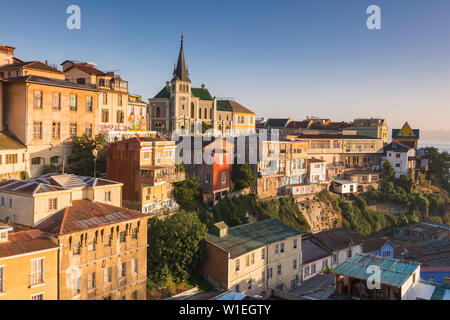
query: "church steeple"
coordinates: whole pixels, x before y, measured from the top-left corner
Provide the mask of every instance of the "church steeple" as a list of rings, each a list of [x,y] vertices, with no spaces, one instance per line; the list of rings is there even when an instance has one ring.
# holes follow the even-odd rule
[[[172,81],[177,80],[184,81],[188,81],[190,82],[189,76],[186,65],[184,54],[183,43],[184,39],[184,35],[182,33],[181,40],[181,44],[180,51],[176,68],[173,75],[174,76]]]

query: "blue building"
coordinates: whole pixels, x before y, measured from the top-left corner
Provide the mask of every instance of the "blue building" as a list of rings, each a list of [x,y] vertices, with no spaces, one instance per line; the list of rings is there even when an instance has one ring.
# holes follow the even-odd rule
[[[394,252],[395,246],[389,239],[385,238],[377,238],[375,239],[368,239],[364,240],[363,247],[363,253],[380,256],[381,257],[390,258],[394,258]]]
[[[450,266],[422,266],[421,269],[420,275],[421,279],[428,281],[431,281],[443,284],[445,283],[445,279],[449,284],[450,282]]]

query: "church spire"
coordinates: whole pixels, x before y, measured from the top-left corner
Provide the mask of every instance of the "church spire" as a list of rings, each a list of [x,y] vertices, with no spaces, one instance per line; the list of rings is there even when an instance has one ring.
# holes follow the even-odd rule
[[[189,81],[190,82],[189,76],[186,65],[184,54],[183,44],[184,40],[184,36],[182,33],[181,38],[181,44],[180,51],[176,68],[174,71],[174,75],[173,80]]]

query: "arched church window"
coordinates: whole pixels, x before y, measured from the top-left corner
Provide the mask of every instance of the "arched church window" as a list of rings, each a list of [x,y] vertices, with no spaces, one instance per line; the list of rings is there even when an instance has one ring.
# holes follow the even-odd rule
[[[205,108],[204,111],[204,119],[207,119],[207,108]]]
[[[191,118],[194,118],[194,112],[195,114],[194,110],[195,112],[194,108],[195,108],[193,103],[191,103]]]
[[[203,118],[202,117],[202,110],[203,109],[199,108],[199,119]]]
[[[210,118],[212,121],[213,117],[212,108],[211,110],[210,108]]]
[[[156,108],[156,118],[160,118],[161,116],[161,110],[159,106]]]

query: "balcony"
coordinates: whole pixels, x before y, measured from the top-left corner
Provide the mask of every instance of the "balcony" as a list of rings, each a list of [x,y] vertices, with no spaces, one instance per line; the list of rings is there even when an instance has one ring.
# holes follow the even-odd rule
[[[172,183],[182,181],[185,179],[185,172],[178,171],[175,167],[141,167],[140,174],[140,179],[141,183],[152,185],[157,185],[165,183]]]
[[[149,204],[146,205],[142,207],[142,211],[143,213],[159,215],[169,214],[170,213],[179,210],[179,206],[174,200],[170,199],[166,200],[159,200],[153,203]]]

